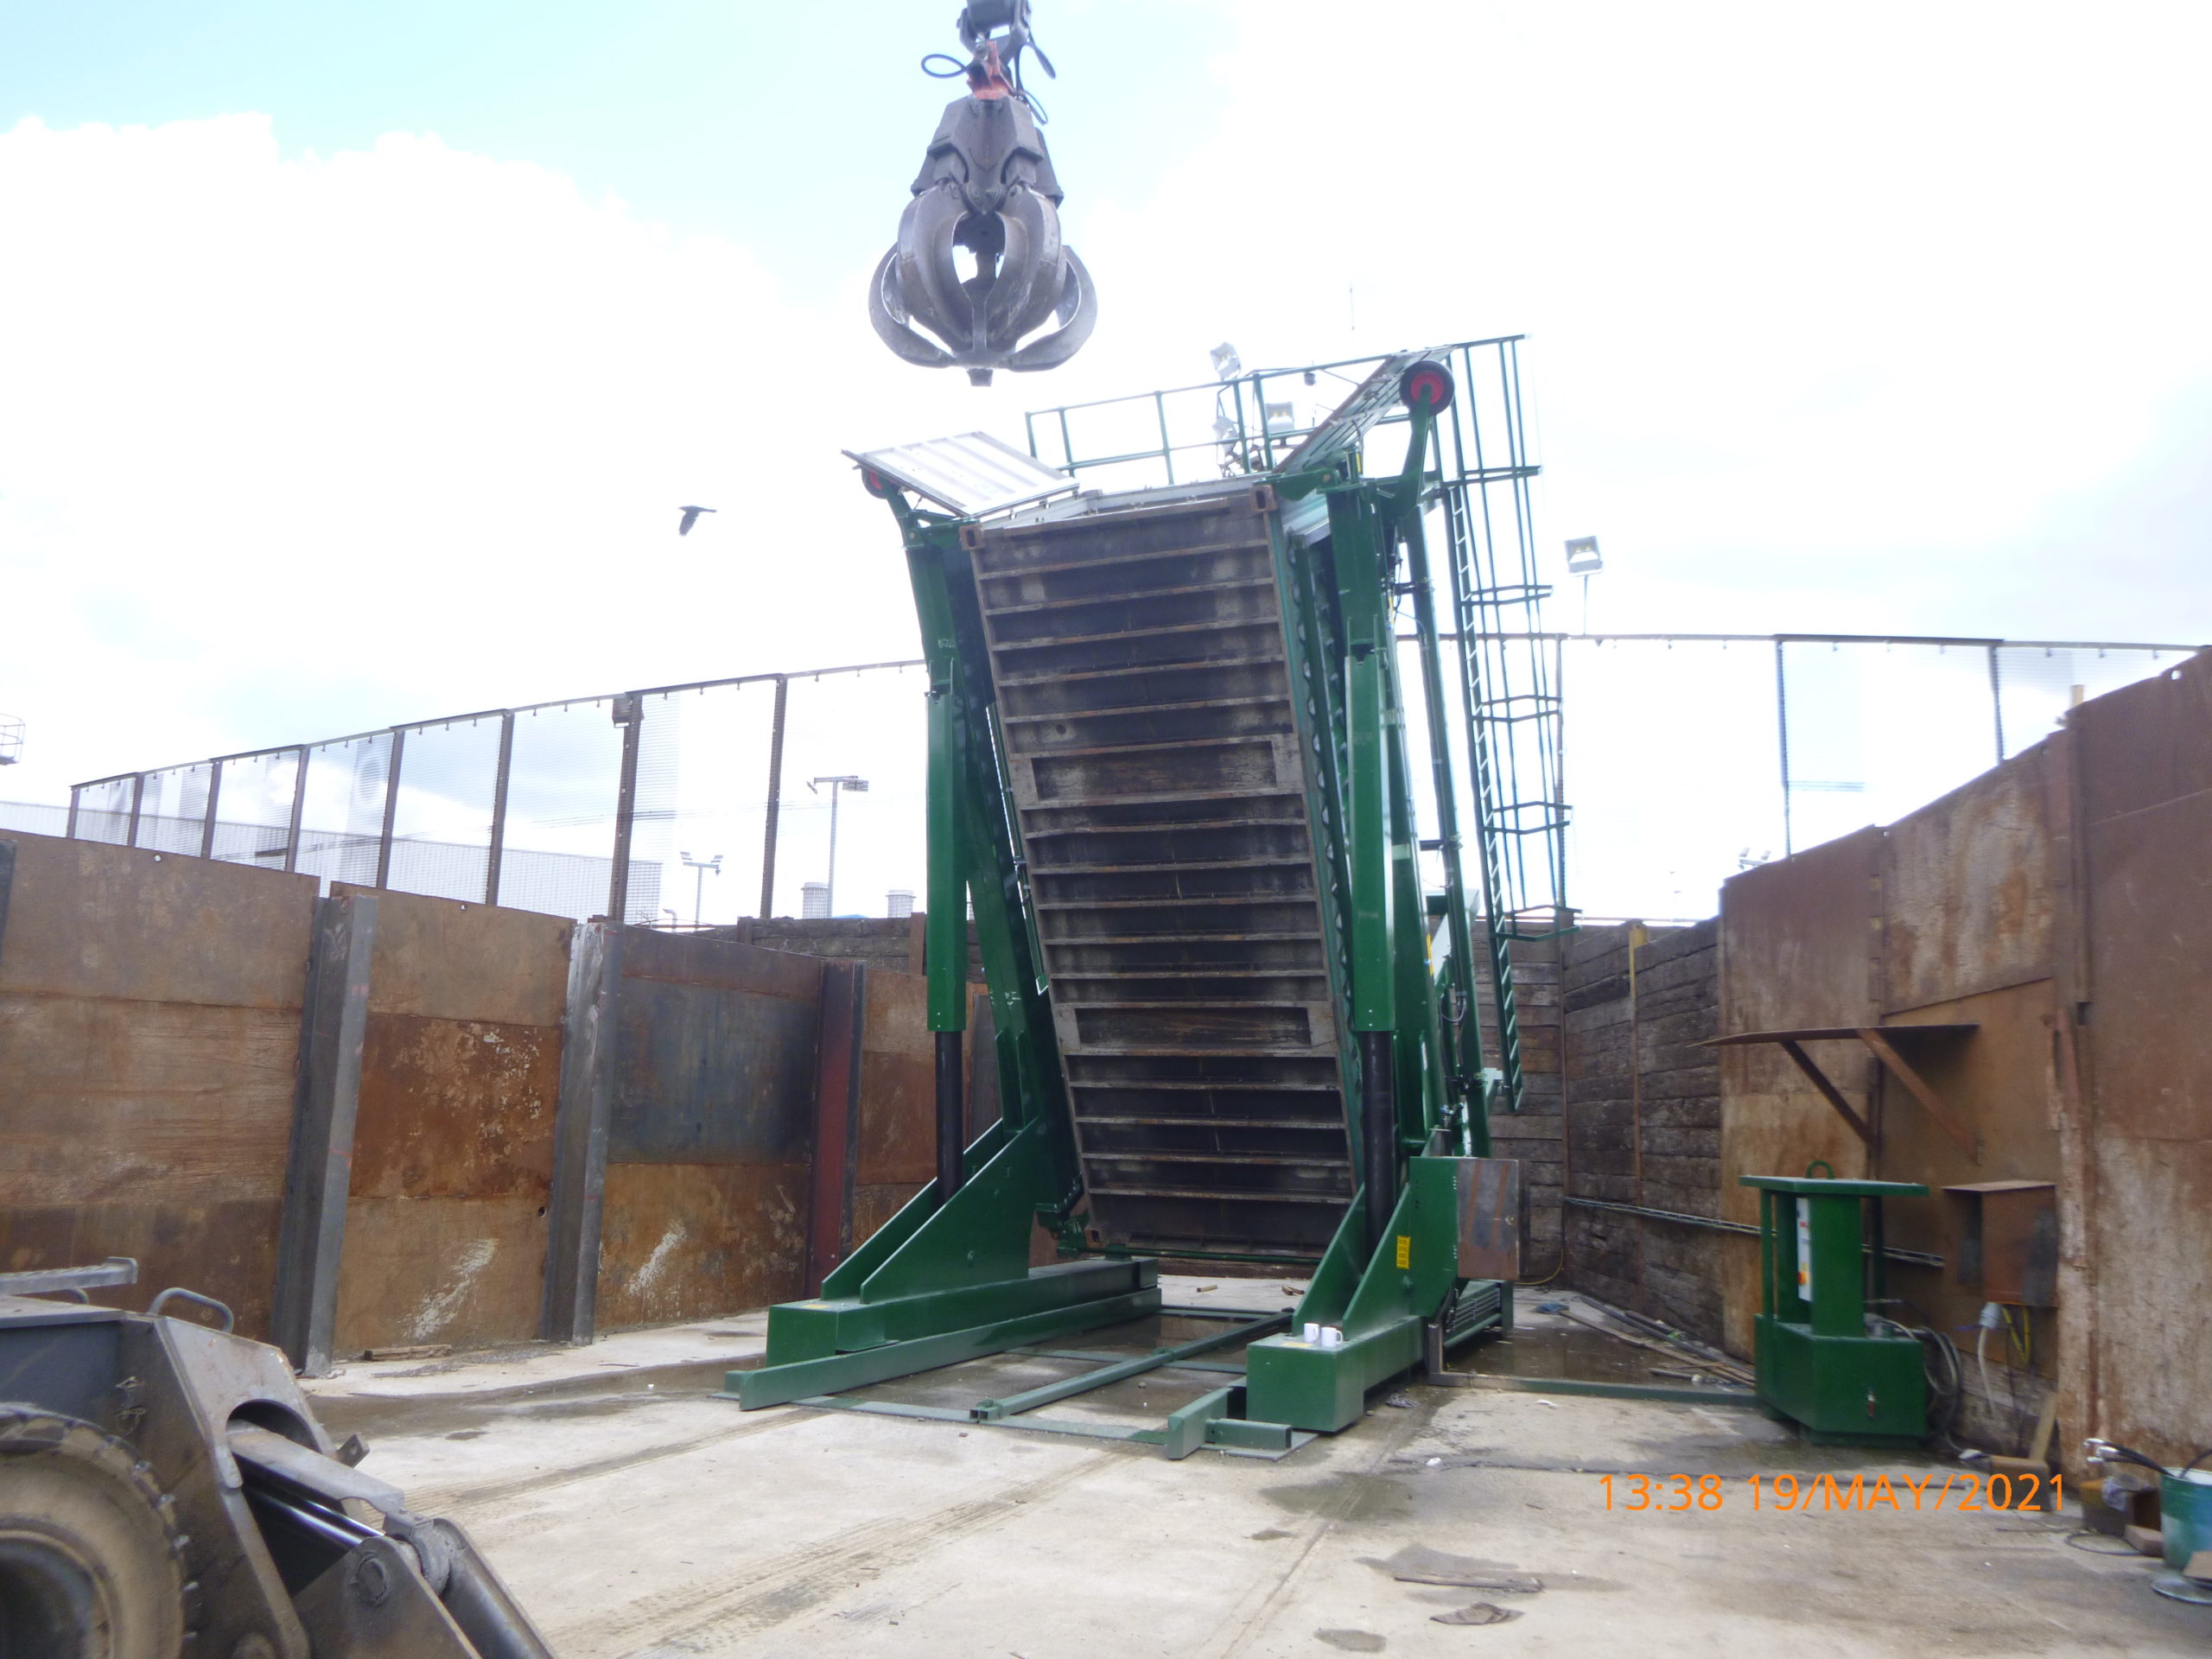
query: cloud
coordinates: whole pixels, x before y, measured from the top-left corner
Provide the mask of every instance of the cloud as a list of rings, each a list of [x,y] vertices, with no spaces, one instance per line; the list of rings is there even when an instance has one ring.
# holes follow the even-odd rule
[[[2202,476],[2212,400],[2212,315],[2204,308],[2195,71],[2212,38],[2202,7],[1999,5],[1521,7],[1380,0],[1356,19],[1319,0],[1236,0],[1235,45],[1206,60],[1207,97],[1073,79],[1058,101],[1069,235],[1101,283],[1100,331],[1070,368],[979,391],[891,360],[863,323],[864,262],[833,286],[797,286],[779,251],[808,226],[763,222],[753,246],[656,225],[540,166],[467,154],[421,133],[328,156],[288,153],[264,117],[0,133],[0,598],[12,619],[0,707],[30,718],[29,750],[0,793],[54,799],[75,778],[458,711],[632,686],[912,654],[915,632],[895,537],[837,451],[981,426],[1020,442],[1025,409],[1205,378],[1205,349],[1225,337],[1255,365],[1522,331],[1541,456],[1540,539],[1597,532],[1609,556],[1592,608],[1599,626],[2172,636],[2212,632]],[[889,242],[899,198],[821,207],[874,216]],[[673,509],[692,500],[721,511],[678,542]],[[1141,128],[1143,164],[1121,164],[1113,132]],[[862,888],[913,876],[889,861]]]

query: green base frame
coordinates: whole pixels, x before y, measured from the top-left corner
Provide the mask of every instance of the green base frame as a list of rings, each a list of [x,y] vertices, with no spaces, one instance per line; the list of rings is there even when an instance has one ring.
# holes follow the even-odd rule
[[[1313,1324],[1342,1332],[1341,1344],[1325,1347],[1294,1333],[1254,1344],[1248,1353],[1249,1408],[1253,1416],[1317,1432],[1338,1432],[1359,1420],[1370,1391],[1423,1364],[1425,1327],[1440,1315],[1446,1298],[1458,1285],[1459,1206],[1457,1159],[1418,1157],[1408,1160],[1406,1183],[1380,1246],[1368,1250],[1363,1194],[1356,1195],[1294,1318],[1298,1328]],[[1492,1328],[1510,1328],[1510,1287],[1504,1287]]]
[[[1758,1397],[1795,1424],[1815,1443],[1895,1447],[1917,1446],[1928,1438],[1926,1382],[1923,1349],[1917,1340],[1900,1337],[1816,1334],[1809,1325],[1760,1314],[1755,1320],[1755,1358]]]

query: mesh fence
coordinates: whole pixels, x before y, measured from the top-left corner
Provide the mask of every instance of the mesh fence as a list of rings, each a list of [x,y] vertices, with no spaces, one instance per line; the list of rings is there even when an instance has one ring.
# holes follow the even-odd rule
[[[580,918],[607,914],[624,734],[613,721],[614,698],[602,698],[519,711],[514,718],[498,904]]]
[[[197,855],[205,850],[212,783],[217,768],[210,762],[148,773],[140,799],[138,823],[135,845],[162,852]]]
[[[671,926],[725,925],[752,915],[898,915],[925,887],[925,681],[918,664],[898,664],[722,682],[485,714],[89,783],[75,790],[68,834],[312,875],[317,878],[566,915]],[[1586,916],[1687,918],[1712,913],[1721,882],[1741,868],[1904,815],[2049,735],[2073,704],[2171,667],[2186,646],[1751,636],[1630,639],[1546,635],[1541,640],[1564,712],[1555,805],[1570,805],[1566,898]],[[1418,658],[1402,652],[1413,791],[1426,835],[1437,822]],[[1464,828],[1473,830],[1463,709],[1445,699]],[[0,823],[36,829],[41,810],[0,805]],[[1438,855],[1423,855],[1432,887],[1442,880]]]

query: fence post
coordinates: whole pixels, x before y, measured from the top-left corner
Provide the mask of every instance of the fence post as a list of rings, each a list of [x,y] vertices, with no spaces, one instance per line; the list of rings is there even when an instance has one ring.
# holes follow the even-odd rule
[[[1999,646],[1993,643],[1987,647],[1989,683],[1992,699],[1996,749],[1996,763],[2001,766],[2007,758],[2001,696],[2001,682]]]
[[[131,800],[128,826],[124,846],[137,847],[147,774],[140,772],[133,776]]]
[[[76,839],[82,785],[73,785],[65,835],[65,839]]]
[[[402,728],[393,728],[388,747],[386,788],[379,839],[375,887],[381,891],[389,886],[397,798],[404,753],[405,731]]]
[[[200,857],[212,861],[214,855],[219,794],[224,764],[219,760],[208,762],[209,779],[201,841]]]
[[[772,917],[775,866],[779,811],[781,769],[783,762],[789,677],[779,675],[777,678],[772,720],[771,747],[765,824],[761,893],[758,917],[764,921]]]
[[[1784,641],[1778,636],[1775,640],[1776,699],[1780,760],[1780,771],[1785,857],[1794,855],[1794,846],[1785,671],[1784,664]]]
[[[484,903],[490,906],[499,904],[516,716],[512,709],[502,712],[500,737],[497,762]]]
[[[623,731],[613,848],[612,858],[607,918],[618,927],[627,920],[627,903],[637,775],[643,720],[642,696],[633,692],[613,698],[613,720]]]
[[[310,751],[305,745],[299,751],[289,822],[284,867],[285,873],[296,873],[302,830],[305,789]]]

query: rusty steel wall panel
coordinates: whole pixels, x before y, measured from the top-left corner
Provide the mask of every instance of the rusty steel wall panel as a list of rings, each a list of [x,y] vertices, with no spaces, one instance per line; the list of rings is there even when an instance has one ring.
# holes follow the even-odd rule
[[[231,1304],[247,1335],[268,1335],[315,883],[313,880],[140,850],[10,832],[3,838],[16,854],[7,931],[0,948],[0,1268],[58,1267],[124,1254],[141,1260],[140,1282],[94,1298],[136,1308],[171,1283],[194,1287]]]
[[[547,1237],[543,1197],[526,1195],[492,1198],[356,1196],[348,1204],[346,1245],[340,1272],[333,1357],[341,1361],[366,1349],[446,1342],[462,1347],[531,1340],[537,1334]]]
[[[257,1199],[67,1201],[0,1205],[0,1269],[10,1271],[88,1264],[112,1255],[130,1255],[141,1264],[137,1285],[88,1293],[96,1303],[142,1309],[162,1288],[180,1285],[224,1301],[235,1313],[240,1335],[269,1340],[282,1199],[273,1196]]]
[[[263,1009],[120,1002],[77,998],[0,997],[0,1206],[69,1201],[203,1204],[282,1195],[299,1034],[297,1014]]]
[[[2069,726],[2082,737],[2082,819],[2091,824],[2185,798],[2205,789],[2212,774],[2212,659],[2202,652],[2166,673],[2091,700],[2069,713]]]
[[[903,1183],[858,1185],[855,1187],[851,1237],[853,1245],[857,1246],[887,1222],[927,1184],[924,1182],[906,1182]]]
[[[653,981],[721,988],[810,1002],[819,995],[820,959],[812,957],[710,937],[658,932],[645,927],[625,928],[624,974],[626,980]]]
[[[778,1165],[622,1165],[608,1166],[597,1294],[597,1318],[601,1330],[720,1316],[795,1299],[804,1294],[809,1168],[804,1161]]]
[[[316,892],[315,878],[127,848],[8,832],[17,855],[5,950],[0,952],[0,992],[298,1011],[301,1007]]]
[[[511,1026],[558,1027],[563,1013],[571,921],[529,912],[412,894],[381,893],[371,1004],[372,1014],[401,1014]],[[333,883],[333,894],[374,890],[343,883]]]
[[[2069,718],[2077,751],[2086,982],[2071,988],[2081,1082],[2075,1090],[2087,1133],[2072,1140],[2081,1154],[2062,1197],[2062,1218],[2078,1213],[2088,1236],[2082,1266],[2061,1279],[2082,1286],[2093,1331],[2082,1363],[2069,1370],[2091,1429],[2175,1462],[2212,1443],[2212,1398],[2202,1384],[2212,1365],[2212,1020],[2206,1019],[2208,965],[2212,959],[2212,653],[2201,653],[2175,670],[2081,706]]]
[[[728,940],[622,929],[621,983],[616,1002],[614,1092],[601,1228],[596,1319],[601,1329],[724,1314],[804,1294],[823,962]]]
[[[2045,749],[2040,745],[1890,827],[1884,838],[1885,1003],[1891,1012],[1909,1009],[2051,976],[2054,897],[2050,836],[2045,821]]]
[[[2091,874],[2091,1025],[2099,1124],[2102,1131],[2164,1141],[2199,1142],[2212,1130],[2212,785],[2202,791],[2088,827],[2087,849]],[[2207,1192],[2205,1214],[2212,1215],[2212,1192]]]
[[[1955,1332],[1971,1330],[1984,1297],[1960,1281],[1956,1268],[1966,1244],[1964,1206],[1942,1196],[1943,1187],[1998,1180],[2057,1180],[2061,1168],[2052,1060],[2053,982],[2047,978],[1926,1006],[1893,1022],[1897,1024],[1967,1022],[1980,1027],[1964,1040],[1930,1043],[1911,1050],[1914,1069],[1977,1139],[1980,1157],[1972,1161],[1905,1090],[1886,1082],[1877,1103],[1879,1153],[1869,1167],[1878,1179],[1921,1182],[1933,1189],[1928,1198],[1895,1200],[1885,1207],[1888,1236],[1892,1246],[1941,1255],[1944,1268],[1891,1264],[1891,1294],[1908,1299],[1918,1321]],[[2065,1339],[2065,1313],[2036,1313],[2033,1371],[2055,1377],[2059,1344]]]
[[[1876,1023],[1878,958],[1875,883],[1881,855],[1881,832],[1869,829],[1733,877],[1722,887],[1719,1004],[1721,1033]],[[1728,1220],[1757,1224],[1758,1194],[1738,1182],[1744,1174],[1802,1174],[1813,1160],[1827,1160],[1840,1178],[1859,1178],[1866,1173],[1863,1145],[1777,1048],[1761,1046],[1719,1050],[1723,1112],[1719,1179],[1720,1215]],[[1720,1242],[1726,1345],[1747,1354],[1760,1291],[1756,1241],[1731,1236]],[[1862,1054],[1823,1043],[1809,1049],[1862,1117],[1868,1109],[1872,1063]]]
[[[2094,1394],[2088,1429],[2177,1465],[2212,1443],[2212,1397],[2204,1384],[2212,1370],[2212,1248],[2206,1218],[2212,1214],[2212,1136],[2177,1142],[2112,1134],[2095,1136],[2090,1277],[2096,1332],[2096,1351],[2086,1357]]]
[[[395,1014],[372,1015],[367,1028],[350,1191],[355,1198],[393,1198],[529,1197],[534,1205],[543,1204],[550,1179],[553,1120],[559,1079],[560,1034],[557,1029]]]
[[[379,893],[334,1326],[334,1357],[373,1348],[444,1341],[464,1346],[532,1338],[537,1332],[543,1289],[570,923],[535,914],[411,894]]]
[[[909,975],[872,970],[868,978],[866,1018],[863,1032],[860,1133],[855,1180],[863,1186],[897,1185],[916,1190],[935,1175],[934,1041],[926,1024],[926,979]],[[865,1236],[856,1207],[854,1225],[855,1243]]]
[[[626,973],[619,1000],[615,1096],[607,1149],[609,1164],[776,1163],[804,1159],[811,1139],[817,1006],[813,1001],[736,992],[724,987],[633,979]]]

